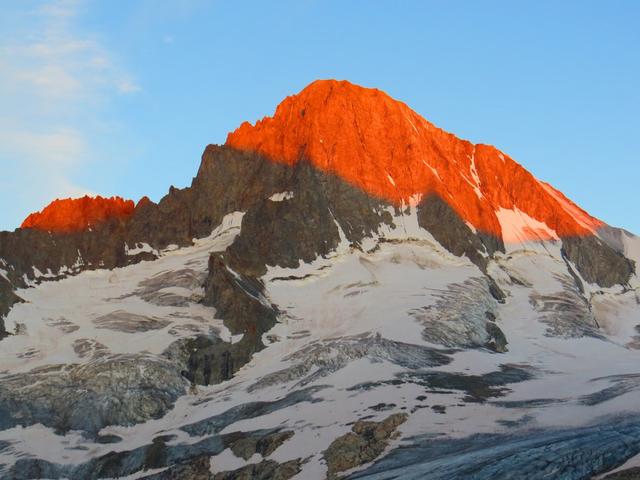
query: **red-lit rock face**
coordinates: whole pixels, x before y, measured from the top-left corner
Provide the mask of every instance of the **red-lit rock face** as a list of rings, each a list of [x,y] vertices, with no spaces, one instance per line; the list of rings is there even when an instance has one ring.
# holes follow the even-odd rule
[[[110,219],[126,219],[132,215],[135,207],[134,202],[130,200],[125,200],[119,197],[104,198],[100,196],[92,197],[87,196],[77,199],[70,199],[55,200],[40,212],[33,213],[26,218],[20,227],[62,233],[82,231]]]
[[[504,237],[496,212],[503,209],[526,213],[530,217],[545,224],[560,236],[583,235],[591,233],[603,223],[590,216],[549,185],[540,182],[515,161],[492,146],[470,143],[436,127],[411,110],[407,105],[393,99],[380,90],[363,88],[344,81],[325,80],[312,83],[298,94],[286,98],[277,108],[274,117],[267,117],[253,125],[245,122],[227,137],[227,145],[242,150],[256,151],[276,162],[294,164],[304,158],[321,170],[333,173],[373,195],[398,204],[416,202],[420,195],[436,193],[453,207],[461,217],[479,230]],[[539,238],[546,236],[538,231],[532,237]]]

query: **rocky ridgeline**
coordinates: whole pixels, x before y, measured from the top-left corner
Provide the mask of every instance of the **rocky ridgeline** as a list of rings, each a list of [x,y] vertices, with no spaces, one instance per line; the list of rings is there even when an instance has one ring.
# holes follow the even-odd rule
[[[109,269],[156,258],[156,253],[171,245],[188,246],[194,238],[207,237],[226,215],[235,211],[245,212],[240,233],[228,250],[211,256],[203,303],[217,308],[218,314],[233,333],[246,336],[236,345],[223,345],[204,339],[196,340],[188,347],[196,350],[188,361],[190,380],[201,384],[215,383],[227,379],[262,347],[261,336],[274,325],[278,312],[266,299],[258,300],[263,288],[260,278],[270,264],[292,268],[333,252],[343,238],[358,249],[364,239],[378,233],[383,228],[395,228],[394,220],[404,209],[372,195],[336,176],[319,170],[309,162],[299,162],[292,166],[276,163],[258,154],[242,151],[226,146],[209,146],[204,152],[200,168],[190,188],[173,189],[157,204],[147,200],[139,202],[129,217],[108,218],[86,230],[66,232],[51,232],[32,228],[0,233],[0,258],[4,259],[7,278],[0,277],[0,314],[6,314],[14,303],[21,300],[13,291],[30,283],[57,279],[89,269]],[[468,257],[485,273],[492,295],[499,301],[504,295],[486,272],[487,263],[493,253],[505,250],[501,237],[473,230],[439,195],[423,197],[417,208],[418,224],[454,255]],[[595,236],[564,238],[562,251],[585,279],[605,287],[626,283],[633,271],[633,264],[621,254]],[[150,247],[132,255],[130,250],[141,244]],[[275,202],[272,197],[287,191],[286,198]]]
[[[134,207],[132,202],[119,199],[80,199],[76,201],[57,201],[40,213],[34,214],[15,232],[0,232],[0,257],[5,275],[0,276],[0,317],[6,315],[12,305],[20,300],[14,290],[44,280],[54,280],[89,269],[109,269],[156,258],[158,252],[171,245],[188,246],[196,238],[207,237],[229,212],[245,212],[240,233],[226,251],[211,255],[203,302],[217,308],[217,314],[234,334],[244,334],[242,341],[232,345],[199,336],[181,347],[189,353],[185,376],[194,383],[209,384],[228,379],[262,347],[261,336],[275,324],[279,309],[264,298],[261,280],[269,265],[292,268],[334,251],[343,240],[360,249],[364,240],[386,229],[399,227],[395,223],[409,207],[394,196],[393,182],[405,182],[404,189],[423,187],[429,193],[428,177],[410,184],[406,172],[398,171],[394,180],[384,178],[385,190],[379,184],[383,169],[391,166],[381,155],[396,155],[389,141],[404,142],[442,162],[448,158],[447,175],[469,156],[469,144],[436,128],[384,94],[341,83],[314,83],[298,96],[284,101],[273,119],[267,119],[253,127],[245,125],[229,136],[228,146],[207,146],[198,172],[189,188],[171,190],[157,205],[145,198]],[[458,203],[436,190],[419,198],[416,207],[418,225],[429,232],[441,245],[455,255],[468,257],[484,273],[491,295],[499,302],[505,297],[487,272],[487,263],[494,253],[504,251],[503,237],[492,228],[477,229],[461,213]],[[586,281],[606,287],[627,283],[635,266],[616,249],[578,226],[572,232],[568,226],[573,220],[561,215],[551,223],[570,234],[562,239],[562,253]],[[317,108],[318,101],[329,101],[329,111],[355,96],[354,113],[359,120],[371,106],[375,121],[356,151],[347,150],[342,136],[348,137],[350,129],[335,131],[334,117]],[[282,114],[300,115],[300,125],[278,151]],[[361,181],[354,180],[352,166],[346,171],[345,155],[352,155],[359,161]],[[376,140],[380,123],[393,125],[393,135]],[[512,171],[520,172],[516,162],[499,159],[511,165],[500,182],[508,184]],[[321,146],[332,141],[337,163],[331,163]],[[409,169],[418,158],[411,148],[405,152]],[[359,148],[370,148],[370,171],[364,171],[366,156]],[[494,191],[481,181],[486,194],[473,194],[474,202]],[[582,211],[581,221],[601,225]],[[303,143],[294,153],[291,138]],[[477,169],[490,168],[477,157]],[[487,209],[487,199],[477,207],[479,212]],[[0,336],[8,335],[0,322]],[[493,341],[501,343],[499,331]]]

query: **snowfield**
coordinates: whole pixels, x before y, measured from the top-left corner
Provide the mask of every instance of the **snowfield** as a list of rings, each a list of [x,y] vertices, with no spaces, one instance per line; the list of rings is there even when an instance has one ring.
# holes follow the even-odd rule
[[[565,478],[588,478],[584,472],[603,473],[637,457],[640,452],[640,351],[640,295],[636,278],[632,288],[604,289],[587,283],[584,293],[577,290],[553,231],[517,211],[502,211],[498,218],[511,226],[508,253],[497,255],[487,269],[507,298],[501,303],[491,295],[486,277],[470,260],[447,253],[428,233],[418,227],[414,212],[396,219],[399,228],[381,233],[356,249],[343,242],[333,255],[290,270],[271,266],[263,278],[266,296],[280,311],[278,324],[263,336],[264,348],[230,380],[210,386],[175,385],[179,394],[159,416],[127,426],[103,426],[95,437],[78,430],[62,431],[37,423],[25,426],[5,425],[0,434],[0,474],[11,479],[20,461],[45,461],[53,478],[80,478],[78,469],[106,455],[129,454],[131,472],[123,468],[120,478],[144,478],[160,474],[171,465],[138,469],[140,451],[161,436],[179,464],[195,450],[208,457],[211,474],[237,469],[269,459],[279,463],[302,459],[297,479],[325,478],[328,466],[324,452],[359,420],[379,422],[397,412],[407,416],[378,459],[342,472],[358,478],[391,478],[404,471],[402,478],[462,478],[474,464],[478,478],[492,478],[487,466],[532,445],[539,439],[550,439],[568,457],[585,448],[576,438],[591,439],[592,450],[580,468],[561,470]],[[0,385],[18,374],[25,375],[55,366],[82,366],[143,353],[149,362],[165,362],[163,355],[176,340],[211,333],[226,342],[237,342],[212,309],[199,303],[210,252],[225,250],[240,229],[242,213],[229,215],[210,237],[196,241],[192,247],[163,252],[159,259],[109,271],[90,271],[58,281],[45,282],[17,293],[27,302],[14,307],[7,319],[7,327],[18,334],[2,344]],[[260,431],[293,431],[293,435],[265,456],[255,452],[246,460],[216,440],[231,433]],[[464,463],[438,461],[465,446]],[[539,231],[540,242],[517,243],[523,232]],[[625,247],[638,258],[637,238],[625,237]],[[271,198],[277,203],[290,194],[285,191]],[[625,448],[619,446],[618,432],[626,434]],[[494,440],[477,445],[478,434]],[[526,468],[528,459],[521,459],[518,468]],[[144,244],[128,251],[146,251]],[[600,450],[593,438],[602,437]],[[403,455],[414,452],[409,463]]]

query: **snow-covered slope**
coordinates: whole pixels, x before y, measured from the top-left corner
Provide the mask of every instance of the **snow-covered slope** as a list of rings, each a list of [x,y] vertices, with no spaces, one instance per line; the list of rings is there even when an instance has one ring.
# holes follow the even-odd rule
[[[473,478],[504,478],[487,466],[537,443],[565,441],[552,468],[535,466],[536,455],[513,466],[515,478],[545,478],[553,470],[558,478],[584,478],[613,468],[640,452],[640,421],[635,417],[640,399],[639,343],[640,308],[637,290],[617,288],[579,291],[555,240],[497,255],[488,268],[507,298],[502,304],[491,295],[485,274],[467,258],[450,255],[428,232],[419,228],[410,209],[395,220],[404,227],[384,231],[363,250],[343,242],[333,254],[296,268],[271,267],[262,278],[267,298],[279,307],[278,324],[264,335],[265,347],[229,381],[212,386],[189,386],[186,381],[171,403],[147,420],[100,426],[92,435],[78,421],[71,430],[57,424],[44,425],[27,417],[46,407],[35,396],[57,396],[49,382],[60,388],[77,389],[80,383],[95,393],[96,407],[105,415],[120,381],[127,381],[115,366],[117,358],[145,354],[139,369],[166,362],[175,342],[196,332],[216,335],[228,342],[236,341],[211,310],[197,302],[209,252],[225,249],[237,234],[242,214],[231,215],[211,236],[192,247],[165,252],[160,259],[110,271],[89,272],[18,292],[27,302],[12,309],[7,321],[21,333],[2,349],[3,386],[3,411],[7,411],[7,397],[29,405],[12,426],[7,419],[0,434],[2,474],[7,478],[103,478],[163,478],[171,472],[179,478],[224,477],[226,471],[258,472],[286,466],[294,479],[310,479],[350,473],[357,478],[405,478],[464,478],[473,466]],[[380,435],[379,456],[339,460],[333,451],[337,442],[358,441],[353,425],[382,422],[396,413],[398,428]],[[438,461],[461,449],[476,451],[462,463]],[[590,438],[589,455],[577,462],[570,460],[583,454],[585,443],[574,438]],[[246,439],[259,438],[273,446],[260,449]],[[475,445],[478,434],[489,435],[497,441]],[[109,370],[91,370],[100,362],[113,362]],[[95,375],[103,381],[86,384],[83,374]],[[176,381],[154,385],[158,392],[176,385]],[[411,449],[414,453],[410,460],[402,456]],[[19,383],[16,376],[33,381]],[[65,384],[70,369],[73,379]]]
[[[593,217],[492,146],[471,143],[444,132],[383,92],[337,81],[319,81],[283,101],[273,116],[231,132],[225,146],[208,146],[191,187],[171,190],[161,201],[90,198],[54,202],[15,231],[0,233],[0,477],[15,479],[305,479],[587,479],[636,464],[640,453],[640,282],[636,273],[640,258],[638,238]]]

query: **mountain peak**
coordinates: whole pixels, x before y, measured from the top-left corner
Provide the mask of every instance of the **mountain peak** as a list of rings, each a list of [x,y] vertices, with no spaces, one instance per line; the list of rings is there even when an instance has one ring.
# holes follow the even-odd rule
[[[30,214],[20,226],[24,229],[34,229],[59,233],[68,233],[82,231],[111,219],[126,219],[132,215],[135,207],[134,202],[117,196],[109,198],[84,196],[79,198],[56,199],[41,211]]]
[[[482,232],[502,237],[506,240],[549,239],[558,236],[588,235],[603,224],[586,213],[553,188],[537,179],[507,155],[492,146],[472,143],[434,126],[402,102],[394,99],[381,90],[362,87],[346,81],[317,80],[297,94],[287,97],[277,108],[273,117],[266,117],[253,125],[247,122],[228,135],[226,145],[237,149],[256,152],[274,161],[291,165],[303,160],[311,162],[315,167],[340,177],[370,194],[398,205],[417,203],[422,197],[434,194],[442,198],[469,224]],[[515,216],[521,227],[514,233],[509,225]]]

